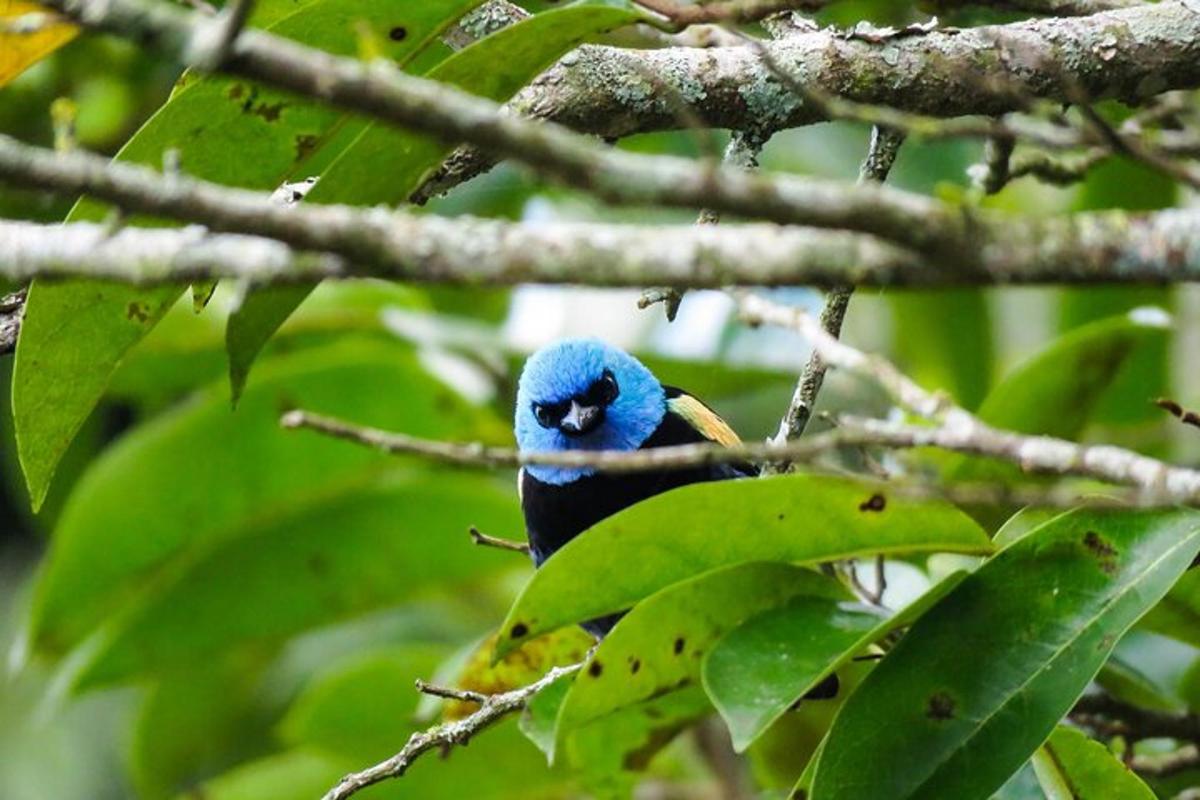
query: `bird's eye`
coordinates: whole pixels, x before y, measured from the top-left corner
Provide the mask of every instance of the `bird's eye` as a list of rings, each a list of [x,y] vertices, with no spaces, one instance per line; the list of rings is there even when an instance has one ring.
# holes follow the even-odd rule
[[[557,422],[554,409],[550,406],[537,403],[534,403],[532,409],[535,417],[540,426],[547,428],[551,428],[555,426]]]
[[[600,378],[595,381],[589,388],[587,398],[590,404],[600,406],[609,404],[619,396],[619,388],[615,378],[610,370],[605,370]]]

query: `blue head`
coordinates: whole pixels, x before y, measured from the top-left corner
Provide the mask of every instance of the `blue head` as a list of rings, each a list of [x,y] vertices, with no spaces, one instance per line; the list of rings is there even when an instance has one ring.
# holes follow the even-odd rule
[[[565,339],[542,348],[527,360],[518,385],[515,424],[516,440],[521,451],[603,450],[636,450],[647,440],[661,422],[666,411],[666,397],[662,386],[649,370],[630,354],[597,339]],[[553,484],[565,484],[592,473],[594,469],[534,466],[526,468],[536,479]]]

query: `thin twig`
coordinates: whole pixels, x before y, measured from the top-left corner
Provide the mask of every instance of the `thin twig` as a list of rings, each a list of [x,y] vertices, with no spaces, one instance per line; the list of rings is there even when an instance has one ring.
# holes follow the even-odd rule
[[[1151,146],[1144,143],[1137,137],[1126,134],[1114,128],[1095,111],[1088,102],[1080,102],[1078,107],[1088,124],[1106,141],[1113,151],[1124,154],[1172,178],[1200,190],[1200,174],[1183,164],[1177,162],[1159,152]]]
[[[482,532],[474,526],[470,526],[468,533],[476,545],[491,547],[499,549],[518,552],[526,555],[530,555],[530,545],[527,543],[506,539],[491,536]]]
[[[783,442],[795,439],[802,435],[814,410],[817,398],[823,384],[826,369],[818,353],[813,350],[799,379],[789,407],[781,420],[775,441]],[[868,153],[860,168],[859,182],[884,182],[904,140],[904,135],[877,126],[872,129]],[[833,337],[839,337],[853,288],[850,284],[829,290],[820,320],[822,328]],[[786,471],[788,465],[784,462],[773,466],[773,470]]]
[[[1200,769],[1200,748],[1194,745],[1189,745],[1167,754],[1157,755],[1147,755],[1135,754],[1130,764],[1132,769],[1142,775],[1162,778],[1188,771]],[[1175,800],[1182,800],[1183,794],[1177,796]]]
[[[901,405],[935,424],[929,427],[842,417],[842,428],[830,433],[845,433],[855,429],[865,441],[887,447],[933,447],[1001,459],[1019,465],[1024,471],[1048,474],[1086,476],[1133,487],[1159,501],[1173,499],[1183,504],[1200,502],[1200,471],[1172,465],[1119,447],[1103,445],[1082,445],[1055,437],[1022,435],[993,428],[947,398],[924,390],[884,358],[863,353],[829,335],[811,316],[796,308],[780,305],[746,292],[740,296],[741,316],[750,323],[780,325],[792,328],[808,338],[822,358],[830,365],[873,377]]]
[[[373,429],[301,411],[290,411],[283,420],[286,427],[307,429],[394,454],[417,455],[464,467],[517,467],[535,464],[594,469],[605,472],[630,473],[739,462],[810,461],[843,447],[877,446],[894,449],[931,447],[1011,461],[1027,472],[1091,478],[1135,488],[1139,491],[1116,499],[1117,503],[1152,506],[1200,502],[1200,471],[1175,466],[1112,446],[1084,446],[1051,437],[1029,436],[994,429],[970,417],[969,413],[925,392],[885,362],[847,347],[844,351],[830,349],[828,341],[818,344],[828,364],[861,370],[884,382],[910,407],[940,421],[940,428],[843,417],[839,428],[781,445],[771,442],[745,443],[732,447],[710,444],[694,444],[636,450],[524,452],[479,444],[434,441]],[[937,487],[904,485],[893,481],[894,490],[921,496],[944,496],[967,502],[1010,502],[1017,498],[1024,504],[1056,506],[1076,504],[1087,499],[1079,490],[959,485]]]
[[[24,306],[27,292],[24,288],[0,298],[0,356],[15,351],[24,311]]]
[[[1196,427],[1200,427],[1200,414],[1194,411],[1184,408],[1177,402],[1168,398],[1158,398],[1154,403],[1160,408],[1166,411],[1178,419],[1184,424]]]
[[[823,8],[831,0],[718,0],[714,2],[694,4],[679,3],[674,0],[637,0],[638,4],[668,19],[680,28],[698,24],[755,22],[772,15],[787,11],[814,11]]]
[[[445,723],[412,735],[406,745],[394,756],[367,769],[347,775],[325,794],[323,800],[345,800],[360,790],[388,779],[400,777],[416,759],[428,751],[466,744],[473,736],[501,718],[524,707],[528,701],[553,683],[578,671],[583,662],[563,667],[556,667],[532,684],[504,693],[479,697],[480,708],[463,719]]]
[[[211,71],[216,69],[228,60],[236,40],[245,26],[253,9],[254,0],[229,0],[219,13],[210,19],[208,24],[197,28],[197,32],[184,59],[201,71]]]
[[[1194,743],[1200,743],[1200,714],[1171,712],[1146,709],[1119,699],[1105,692],[1085,695],[1077,702],[1071,713],[1072,717],[1081,717],[1096,726],[1098,718],[1112,723],[1108,732],[1134,741],[1155,738],[1169,738]]]
[[[722,157],[724,164],[748,170],[757,169],[758,159],[770,133],[757,133],[751,134],[744,131],[734,131]],[[637,302],[638,308],[643,310],[661,302],[668,322],[674,322],[687,287],[662,286],[645,289]],[[720,222],[720,212],[706,209],[700,212],[696,221],[696,225],[714,225]]]
[[[474,703],[482,705],[488,701],[491,695],[471,690],[447,687],[429,683],[418,678],[414,683],[418,692],[436,697]]]

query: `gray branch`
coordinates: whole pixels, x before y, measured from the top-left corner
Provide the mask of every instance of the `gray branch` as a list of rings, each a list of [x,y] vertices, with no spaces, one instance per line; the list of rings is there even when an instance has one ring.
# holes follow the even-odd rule
[[[1071,102],[1072,85],[1092,99],[1114,97],[1135,104],[1164,91],[1200,87],[1200,13],[1175,0],[1084,17],[1037,20],[959,30],[952,29],[875,44],[847,38],[832,30],[803,32],[765,45],[774,63],[806,87],[851,101],[940,117],[991,116],[1022,110],[1032,98]],[[825,121],[823,110],[790,94],[751,47],[677,48],[640,51],[587,45],[570,54],[513,99],[510,105],[517,114],[547,120],[609,139],[645,132],[680,128],[676,97],[686,97],[695,116],[714,127],[748,131],[757,123],[775,131]],[[496,161],[482,148],[462,148],[413,199],[422,201],[489,169]]]
[[[920,249],[943,266],[973,259],[980,245],[971,216],[919,197],[875,188],[846,192],[824,183],[749,175],[726,167],[699,170],[689,159],[641,156],[609,150],[555,125],[538,124],[498,110],[497,104],[401,72],[387,63],[338,58],[253,29],[238,36],[222,69],[453,141],[464,141],[519,161],[544,176],[613,202],[704,208],[779,222],[855,229]],[[881,92],[893,103],[906,92],[905,73],[916,111],[947,113],[946,97],[980,97],[978,112],[999,113],[1030,97],[1077,93],[1138,99],[1170,89],[1200,85],[1200,14],[1181,2],[1167,2],[1085,18],[1052,20],[902,39],[881,45],[845,40],[828,33],[804,34],[777,43],[771,56],[799,81],[821,80],[842,93],[842,83],[871,84],[872,65],[888,65]],[[201,17],[145,0],[54,0],[51,4],[90,27],[130,36],[165,54],[181,58],[188,53]],[[808,118],[809,106],[779,84],[753,48],[717,48],[697,51],[706,71],[753,65],[759,84],[740,73],[735,86],[712,86],[704,99],[742,110],[745,130],[758,123],[770,130]],[[640,64],[640,80],[670,81],[680,65]],[[677,98],[698,99],[695,83],[671,90],[666,117],[678,120]],[[1007,78],[1001,90],[989,89],[980,78],[998,70]],[[686,47],[662,51],[692,57]],[[574,98],[590,109],[596,104]]]
[[[402,776],[415,759],[432,750],[467,744],[473,736],[503,717],[521,709],[537,694],[558,680],[576,672],[582,667],[581,663],[563,667],[555,667],[536,682],[505,693],[490,695],[475,695],[470,699],[482,702],[479,709],[463,719],[445,723],[412,735],[400,752],[373,767],[344,776],[339,783],[325,794],[323,800],[345,800],[364,788],[388,779]]]

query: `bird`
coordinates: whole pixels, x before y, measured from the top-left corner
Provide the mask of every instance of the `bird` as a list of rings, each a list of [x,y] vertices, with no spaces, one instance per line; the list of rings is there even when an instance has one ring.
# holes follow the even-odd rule
[[[704,442],[733,446],[741,441],[731,427],[706,404],[679,388],[663,385],[643,363],[623,350],[597,338],[568,338],[549,344],[529,356],[518,380],[514,426],[519,452],[627,451]],[[602,473],[593,468],[534,465],[525,466],[518,475],[518,487],[531,554],[536,568],[583,531],[626,507],[674,488],[695,483],[757,476],[758,468],[745,462],[630,473]],[[583,623],[588,631],[601,638],[622,615],[618,614]]]

